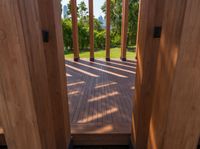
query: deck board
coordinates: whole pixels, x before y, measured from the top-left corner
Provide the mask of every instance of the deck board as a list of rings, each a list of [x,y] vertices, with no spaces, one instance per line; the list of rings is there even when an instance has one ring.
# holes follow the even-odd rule
[[[135,72],[136,62],[132,61],[122,62],[118,60],[112,60],[109,62],[100,59],[93,62],[84,59],[77,62],[70,60],[66,60],[65,64],[66,64],[67,85],[69,102],[70,119],[71,123],[71,128],[72,134],[125,134],[131,134],[131,125],[132,103],[132,99],[134,94],[134,90]]]

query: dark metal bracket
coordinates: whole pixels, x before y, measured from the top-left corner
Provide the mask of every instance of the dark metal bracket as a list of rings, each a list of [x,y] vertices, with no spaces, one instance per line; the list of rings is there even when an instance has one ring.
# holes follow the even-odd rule
[[[42,30],[42,32],[43,42],[48,43],[49,41],[49,32],[45,30]]]
[[[161,37],[162,27],[160,26],[155,26],[154,29],[153,38],[160,38]]]

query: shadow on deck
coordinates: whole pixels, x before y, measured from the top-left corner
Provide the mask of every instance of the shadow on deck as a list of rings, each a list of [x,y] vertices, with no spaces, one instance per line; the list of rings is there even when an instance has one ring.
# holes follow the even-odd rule
[[[71,126],[71,130],[72,134],[131,134],[131,124],[132,104],[132,100],[134,93],[134,84],[135,76],[136,62],[132,61],[122,62],[118,60],[112,60],[109,62],[102,60],[95,60],[95,62],[91,62],[87,60],[80,60],[79,62],[75,62],[71,60],[66,60],[65,64],[66,66],[67,84],[69,101],[69,105]]]

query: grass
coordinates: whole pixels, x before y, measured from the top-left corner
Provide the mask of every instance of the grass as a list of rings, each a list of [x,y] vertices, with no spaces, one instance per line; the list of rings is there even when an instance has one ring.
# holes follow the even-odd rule
[[[112,48],[111,47],[110,52],[111,59],[119,59],[120,57],[120,52],[121,54],[120,48]],[[133,60],[134,58],[135,60],[136,53],[134,49],[130,49],[132,50],[127,50],[127,59]],[[99,51],[95,51],[95,58],[100,59],[105,58],[105,50],[97,50]],[[90,56],[90,52],[88,51],[80,51],[80,58],[88,58],[88,60]],[[66,59],[73,59],[73,54],[71,51],[70,53],[66,53],[65,56]]]

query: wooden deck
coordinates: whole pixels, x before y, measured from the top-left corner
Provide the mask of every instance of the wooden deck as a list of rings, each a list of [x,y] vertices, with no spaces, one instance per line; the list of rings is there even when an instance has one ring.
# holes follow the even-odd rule
[[[95,60],[95,62],[90,62],[87,60],[80,60],[79,62],[75,62],[70,60],[66,60],[66,66],[67,83],[69,102],[70,117],[71,123],[71,128],[72,134],[131,134],[131,122],[132,104],[132,100],[134,92],[134,88],[135,72],[136,63],[132,61],[122,62],[118,60],[111,60],[110,62],[106,62],[103,60]]]

